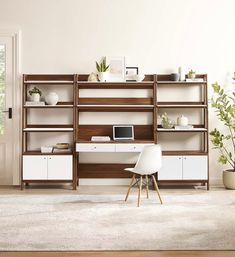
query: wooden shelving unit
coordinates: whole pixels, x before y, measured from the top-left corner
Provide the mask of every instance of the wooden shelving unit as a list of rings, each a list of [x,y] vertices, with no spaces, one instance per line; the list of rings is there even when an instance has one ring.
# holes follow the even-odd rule
[[[156,82],[156,116],[164,109],[171,110],[178,110],[197,109],[201,110],[203,124],[193,124],[193,129],[184,129],[178,130],[174,128],[170,129],[165,129],[158,125],[155,132],[156,136],[156,143],[165,144],[159,138],[161,134],[165,133],[178,135],[179,132],[182,135],[198,134],[202,135],[201,150],[171,150],[171,149],[163,151],[163,155],[164,169],[159,173],[158,177],[159,181],[170,182],[191,182],[207,184],[207,189],[209,189],[209,177],[208,154],[208,111],[207,88],[207,74],[197,75],[197,78],[203,79],[203,81],[188,82],[184,81],[170,81],[170,74],[164,74],[162,75],[157,75]],[[158,101],[159,91],[162,89],[172,88],[173,85],[176,92],[181,87],[189,88],[190,87],[200,87],[200,101]],[[190,163],[192,172],[188,170]],[[172,168],[176,170],[174,175],[174,170],[170,171]]]
[[[76,145],[79,144],[88,148],[87,152],[95,145],[94,152],[104,144],[110,148],[114,147],[116,152],[121,152],[122,147],[128,152],[138,152],[144,145],[149,144],[160,143],[164,147],[164,142],[161,137],[173,136],[174,138],[181,137],[181,141],[184,136],[188,138],[196,134],[202,138],[200,149],[171,149],[168,147],[163,150],[163,157],[164,169],[159,172],[158,178],[159,182],[201,183],[209,188],[208,145],[208,112],[207,89],[207,75],[198,75],[197,77],[204,80],[200,82],[170,81],[170,74],[156,75],[146,75],[144,81],[140,82],[87,82],[88,74],[68,74],[64,75],[48,74],[28,74],[23,76],[22,121],[22,153],[23,157],[22,176],[22,186],[29,183],[50,182],[71,182],[75,190],[80,178],[127,178],[131,175],[122,170],[127,167],[133,167],[133,164],[111,163],[80,163],[80,153],[76,151]],[[80,116],[89,112],[101,113],[104,112],[113,113],[114,117],[118,113],[133,112],[133,114],[140,113],[143,115],[151,114],[152,119],[150,124],[134,124],[135,134],[135,141],[130,141],[120,142],[111,140],[110,142],[91,142],[91,136],[108,136],[113,137],[112,132],[113,123],[106,120],[104,124],[80,123]],[[30,132],[32,136],[33,134],[40,133],[49,137],[56,133],[66,133],[66,135],[72,135],[72,140],[73,148],[72,152],[52,153],[48,154],[42,153],[37,149],[29,149],[28,144]],[[54,106],[30,106],[26,105],[27,93],[29,88],[35,85],[42,88],[57,86],[61,89],[65,90],[72,89],[72,99],[61,100]],[[199,110],[202,116],[200,122],[193,124],[193,129],[182,130],[170,129],[164,129],[159,125],[158,116],[165,108],[167,112],[172,110],[176,111],[187,110],[191,112]],[[72,121],[67,124],[30,124],[29,119],[30,111],[43,110],[45,113],[58,110],[72,112]],[[159,98],[161,90],[170,90],[173,86],[175,91],[186,88],[199,87],[200,95],[199,101],[179,101],[179,99],[175,99],[171,101],[164,101]],[[32,178],[24,179],[24,167],[25,160],[30,161],[30,158],[35,161],[31,165],[47,165],[47,178],[33,174]],[[69,166],[72,162],[73,173],[71,178],[56,177],[59,172],[54,170],[49,174],[50,164],[63,166],[65,165]],[[124,93],[125,97],[115,97],[115,90],[143,90],[144,93],[138,94],[138,97],[133,97],[132,93],[129,95]],[[94,97],[84,94],[88,90],[95,92],[102,90],[108,91],[113,96],[107,97]],[[191,174],[186,168],[191,167]],[[40,173],[39,169],[34,172]]]
[[[78,124],[77,131],[77,137],[76,142],[82,144],[104,144],[104,142],[91,142],[91,137],[103,135],[113,137],[112,132],[113,124],[107,125],[87,124],[79,124],[79,116],[81,112],[146,112],[151,113],[154,121],[154,113],[155,108],[154,104],[155,100],[154,96],[155,88],[155,75],[146,75],[144,82],[107,82],[103,83],[99,82],[87,82],[88,75],[78,75],[77,88],[77,115],[76,119]],[[78,172],[78,178],[127,178],[132,175],[127,172],[123,172],[123,169],[127,167],[132,167],[134,165],[109,163],[100,164],[94,163],[80,163],[79,158],[79,153],[77,154]],[[80,91],[84,89],[94,89],[96,90],[103,89],[111,91],[114,89],[130,90],[134,89],[143,90],[151,90],[152,97],[139,97],[133,98],[130,94],[130,97],[80,97]],[[131,141],[119,142],[111,140],[110,142],[105,142],[105,144],[154,144],[154,132],[155,126],[153,121],[152,124],[146,125],[134,124],[135,134],[135,140]]]
[[[72,183],[74,189],[76,189],[76,178],[75,153],[74,149],[70,152],[65,151],[61,152],[43,153],[39,150],[29,150],[29,137],[30,133],[42,133],[45,135],[50,137],[54,132],[65,133],[72,133],[73,141],[71,146],[74,147],[75,137],[75,132],[76,128],[75,123],[75,113],[76,109],[75,102],[76,80],[76,75],[70,74],[62,75],[52,74],[23,74],[22,117],[22,161],[21,184],[21,188],[30,183],[44,183],[59,182]],[[65,91],[70,90],[72,93],[72,97],[71,101],[61,101],[57,103],[57,105],[52,106],[48,105],[40,106],[30,106],[25,104],[28,97],[28,92],[29,88],[35,86],[40,87],[40,89],[47,88],[49,91],[52,86],[58,86]],[[29,124],[30,109],[44,110],[46,116],[47,114],[47,110],[66,109],[70,112],[72,112],[73,119],[72,124]]]

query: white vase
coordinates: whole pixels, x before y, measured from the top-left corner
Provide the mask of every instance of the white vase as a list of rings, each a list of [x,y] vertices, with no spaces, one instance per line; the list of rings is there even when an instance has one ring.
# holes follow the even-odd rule
[[[54,92],[50,92],[45,98],[46,103],[49,105],[56,105],[59,99],[58,95],[56,95],[58,94]]]
[[[181,81],[185,81],[186,73],[186,69],[184,67],[180,66],[178,70],[179,76],[179,80]]]
[[[99,81],[101,82],[105,82],[109,79],[108,78],[109,73],[107,72],[99,72],[98,75]]]
[[[181,116],[177,118],[177,124],[180,126],[187,126],[188,124],[188,118],[183,115],[181,115]]]
[[[32,96],[32,101],[35,102],[40,102],[40,94],[38,93],[33,93]]]
[[[235,189],[235,172],[232,170],[226,170],[224,171],[223,172],[223,183],[225,187],[225,188],[230,189]]]

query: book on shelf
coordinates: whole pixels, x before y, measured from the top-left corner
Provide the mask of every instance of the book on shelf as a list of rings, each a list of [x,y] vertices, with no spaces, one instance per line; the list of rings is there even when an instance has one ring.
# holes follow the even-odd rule
[[[177,125],[173,126],[175,127],[175,130],[189,130],[193,129],[193,125],[181,126]]]
[[[100,142],[104,141],[107,142],[105,141],[109,141],[112,139],[108,136],[92,136],[91,139],[91,141],[102,141]]]
[[[41,101],[42,102],[27,101],[25,103],[26,106],[45,106],[45,102]]]
[[[186,78],[186,82],[204,82],[204,79],[202,78],[193,78],[195,79]]]

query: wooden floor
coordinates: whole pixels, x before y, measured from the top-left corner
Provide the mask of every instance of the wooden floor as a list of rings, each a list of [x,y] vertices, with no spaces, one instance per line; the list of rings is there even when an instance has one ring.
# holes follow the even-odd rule
[[[107,251],[105,252],[0,252],[0,257],[111,257],[109,256],[116,257],[200,257],[235,257],[235,251]]]

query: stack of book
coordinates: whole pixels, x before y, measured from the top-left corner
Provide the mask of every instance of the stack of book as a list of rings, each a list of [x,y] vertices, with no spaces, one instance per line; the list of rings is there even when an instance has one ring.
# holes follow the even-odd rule
[[[25,105],[28,106],[45,106],[45,102],[40,101],[42,102],[40,102],[28,101],[26,101]]]
[[[102,141],[100,142],[105,141],[103,142],[110,141],[111,140],[109,136],[92,136],[91,139],[91,141]]]
[[[173,126],[175,127],[175,130],[189,130],[193,129],[193,125],[181,126],[177,125]]]

